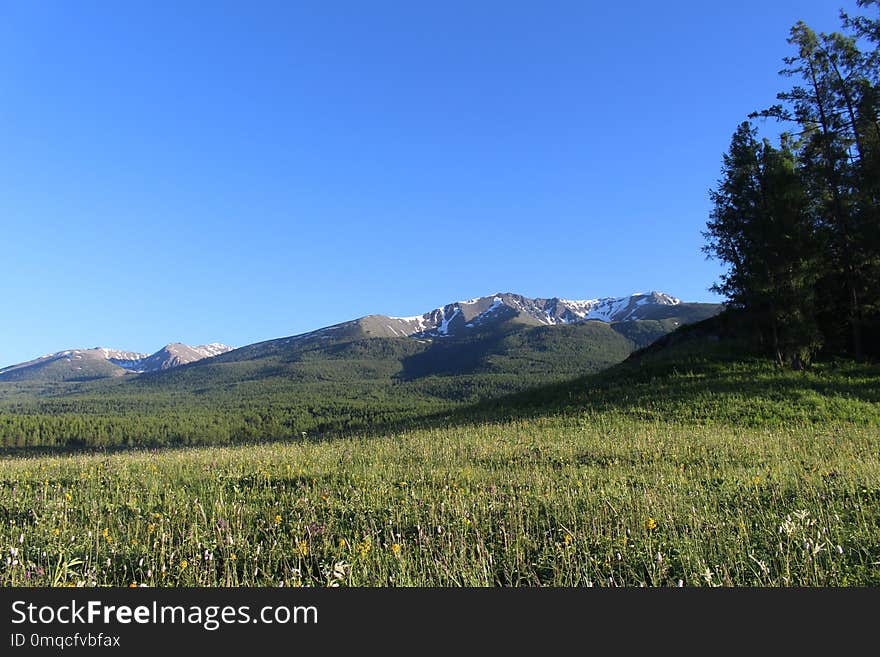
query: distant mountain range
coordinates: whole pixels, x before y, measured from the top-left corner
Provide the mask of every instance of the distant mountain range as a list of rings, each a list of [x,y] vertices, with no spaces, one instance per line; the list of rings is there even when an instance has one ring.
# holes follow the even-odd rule
[[[146,354],[99,347],[87,349],[71,349],[45,355],[30,361],[0,369],[0,381],[25,381],[29,380],[56,381],[85,380],[146,373],[169,369],[231,351],[232,347],[217,343],[195,346],[191,346],[180,343],[171,343],[152,354]]]
[[[155,373],[199,362],[233,362],[252,361],[287,353],[300,354],[307,346],[325,348],[342,343],[374,338],[414,340],[423,345],[437,344],[431,353],[442,353],[446,364],[439,361],[434,365],[440,372],[450,362],[460,360],[464,354],[474,354],[475,341],[488,346],[487,335],[497,338],[489,351],[510,348],[498,346],[513,333],[540,327],[578,326],[592,324],[608,325],[612,332],[579,334],[580,341],[627,339],[634,349],[643,346],[683,324],[701,320],[720,312],[721,304],[689,303],[657,291],[626,296],[578,300],[559,298],[531,298],[512,293],[498,293],[451,303],[412,317],[370,315],[306,333],[245,346],[237,349],[221,344],[190,346],[179,343],[168,344],[152,355],[102,348],[66,350],[0,369],[0,381],[78,381]],[[522,358],[534,347],[521,346],[515,349]],[[484,360],[492,354],[480,355]]]

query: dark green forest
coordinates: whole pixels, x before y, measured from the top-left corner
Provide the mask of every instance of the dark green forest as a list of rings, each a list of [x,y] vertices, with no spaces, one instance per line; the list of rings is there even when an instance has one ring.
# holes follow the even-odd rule
[[[776,144],[760,136],[758,127],[747,120],[736,129],[724,159],[721,178],[711,194],[713,209],[706,231],[706,253],[728,265],[728,271],[713,288],[726,297],[730,308],[742,310],[749,326],[778,365],[801,369],[817,357],[849,356],[859,361],[880,355],[880,61],[880,25],[878,0],[860,0],[859,5],[871,15],[853,16],[842,13],[840,32],[817,33],[801,21],[792,27],[788,41],[793,51],[780,74],[792,84],[777,95],[777,103],[752,113],[748,118],[780,122],[784,129]]]

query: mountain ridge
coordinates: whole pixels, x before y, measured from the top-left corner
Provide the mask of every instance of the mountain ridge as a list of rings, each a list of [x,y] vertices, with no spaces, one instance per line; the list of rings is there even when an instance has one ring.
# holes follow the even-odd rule
[[[177,343],[169,343],[152,355],[105,348],[66,350],[0,369],[0,381],[47,380],[80,380],[156,373],[214,357],[220,362],[251,360],[294,347],[327,345],[372,338],[408,338],[423,342],[443,341],[457,343],[485,334],[508,331],[510,327],[552,327],[581,325],[596,322],[622,327],[620,332],[633,337],[624,327],[637,325],[644,320],[652,320],[664,325],[654,330],[665,332],[720,311],[720,304],[684,302],[676,297],[657,290],[623,296],[573,300],[561,297],[533,298],[510,292],[500,292],[446,304],[411,317],[372,314],[299,334],[262,341],[236,348],[217,343],[194,346]]]
[[[0,368],[0,381],[17,381],[33,379],[58,380],[82,380],[138,374],[172,368],[231,351],[232,347],[220,343],[192,346],[181,343],[169,343],[154,353],[150,354],[100,347],[81,349],[69,349],[47,354],[28,361]]]

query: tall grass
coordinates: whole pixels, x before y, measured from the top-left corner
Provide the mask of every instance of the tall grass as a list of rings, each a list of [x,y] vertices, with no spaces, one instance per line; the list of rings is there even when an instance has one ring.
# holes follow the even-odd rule
[[[0,460],[0,585],[222,586],[599,585],[625,586],[728,585],[880,585],[880,435],[871,423],[800,421],[766,427],[660,421],[619,412],[577,412],[318,442]]]

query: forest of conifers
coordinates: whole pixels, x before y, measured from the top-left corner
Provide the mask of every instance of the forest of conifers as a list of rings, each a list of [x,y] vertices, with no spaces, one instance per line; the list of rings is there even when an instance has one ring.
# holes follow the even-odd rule
[[[706,232],[706,252],[730,267],[715,289],[728,298],[730,307],[742,309],[778,364],[800,369],[816,356],[851,356],[859,360],[880,354],[880,79],[880,20],[877,15],[879,0],[860,0],[859,5],[868,15],[842,15],[840,32],[817,33],[800,21],[791,30],[789,42],[793,51],[780,74],[793,83],[777,95],[778,102],[749,116],[781,122],[784,129],[776,144],[761,136],[754,124],[745,121],[737,128],[723,162],[722,176],[710,196],[714,206]]]

